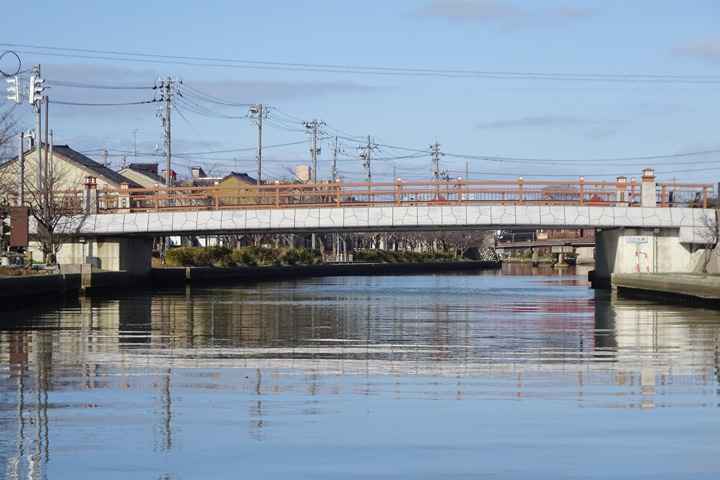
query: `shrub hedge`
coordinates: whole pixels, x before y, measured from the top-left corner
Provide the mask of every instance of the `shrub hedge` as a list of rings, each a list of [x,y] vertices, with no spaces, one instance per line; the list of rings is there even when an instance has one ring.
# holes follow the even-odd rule
[[[423,252],[395,251],[374,250],[360,251],[354,253],[354,260],[359,262],[372,263],[414,263],[435,262],[452,261],[456,260],[454,253],[441,252],[443,253]]]
[[[314,250],[305,248],[299,249],[279,249],[258,247],[254,246],[246,247],[237,250],[222,246],[212,246],[210,247],[181,247],[168,250],[166,254],[166,266],[175,267],[229,267],[233,266],[308,265],[320,263],[321,259],[320,253]]]
[[[310,265],[322,263],[321,254],[317,251],[309,248],[291,249],[286,248],[280,249],[251,246],[235,249],[223,246],[213,246],[209,247],[179,247],[168,250],[166,254],[165,265],[169,267],[219,267],[252,266],[299,265]],[[402,251],[369,250],[354,252],[354,258],[355,262],[374,263],[411,263],[457,261],[453,253],[412,252]]]

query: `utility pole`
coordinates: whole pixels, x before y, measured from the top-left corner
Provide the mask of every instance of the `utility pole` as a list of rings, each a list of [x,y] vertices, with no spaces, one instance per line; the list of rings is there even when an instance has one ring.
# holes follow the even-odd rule
[[[258,125],[258,136],[257,159],[257,185],[261,185],[261,163],[262,141],[262,122],[263,118],[269,119],[270,117],[269,112],[270,106],[263,107],[262,103],[257,105],[251,105],[249,108],[249,117],[251,120],[251,124]]]
[[[133,150],[134,162],[137,163],[137,158],[136,139],[136,132],[138,131],[137,127],[136,129],[132,129],[133,137]]]
[[[312,122],[306,122],[305,125],[306,129],[310,131],[309,135],[311,136],[313,143],[311,150],[311,155],[313,167],[312,168],[312,181],[315,182],[317,181],[317,155],[321,154],[321,149],[317,147],[317,142],[318,134],[322,135],[322,132],[319,132],[318,127],[325,124],[322,120],[319,124],[315,118]]]
[[[178,78],[172,79],[168,77],[158,79],[160,83],[158,87],[158,91],[160,95],[160,100],[166,102],[166,106],[158,106],[158,112],[156,115],[160,120],[161,126],[165,126],[165,143],[166,165],[166,173],[165,177],[166,187],[170,187],[172,183],[171,166],[171,116],[170,112],[172,104],[173,97],[179,93],[177,84],[182,84],[182,80]],[[165,118],[161,113],[165,109]]]
[[[49,103],[49,98],[44,96],[45,113],[44,124],[45,128],[44,132],[45,138],[44,157],[44,168],[45,188],[46,192],[53,189],[53,185],[52,184],[53,180],[52,176],[49,172]]]
[[[337,173],[336,166],[338,150],[338,138],[336,135],[334,138],[335,144],[333,152],[333,154],[331,172],[331,179],[332,183],[336,183],[336,175]]]
[[[18,158],[19,164],[19,178],[18,195],[18,199],[17,206],[22,206],[24,203],[24,167],[23,142],[23,134],[22,130],[19,134],[19,154]]]
[[[51,183],[50,194],[55,187],[54,182],[54,164],[53,145],[54,147],[53,133],[52,129],[46,129],[49,133],[48,150],[46,160],[48,167],[48,177]]]
[[[441,174],[439,168],[439,157],[444,154],[439,153],[439,148],[440,144],[436,142],[434,145],[430,145],[433,150],[433,162],[434,166],[433,175],[433,182],[439,182]]]
[[[106,168],[108,166],[107,161],[107,156],[108,152],[107,149],[104,149],[103,152],[103,164]],[[123,166],[125,166],[124,164]]]
[[[367,148],[361,149],[360,153],[361,165],[365,169],[366,173],[366,177],[365,182],[367,183],[371,183],[371,170],[370,166],[371,152],[372,149],[371,144],[371,138],[369,135],[367,138]]]
[[[38,193],[41,192],[43,186],[42,165],[42,159],[41,112],[42,92],[44,89],[41,84],[45,81],[40,76],[40,64],[34,66],[33,74],[30,79],[29,95],[28,98],[29,102],[34,108],[36,116],[36,138],[38,141],[36,147],[36,189]]]

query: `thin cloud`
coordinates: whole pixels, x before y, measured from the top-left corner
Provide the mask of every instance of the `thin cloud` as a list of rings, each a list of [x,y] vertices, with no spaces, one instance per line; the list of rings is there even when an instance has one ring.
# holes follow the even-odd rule
[[[410,16],[417,17],[424,17],[443,18],[455,21],[484,21],[517,16],[522,15],[521,11],[503,4],[478,0],[440,0],[426,4],[420,7],[411,12]]]
[[[708,157],[717,158],[717,153],[713,152],[715,151],[720,150],[720,139],[708,142],[702,142],[691,144],[686,145],[680,148],[676,152],[676,154],[685,154],[699,152],[712,152],[714,153],[703,154],[703,157]]]
[[[553,115],[546,115],[544,116],[535,116],[509,120],[502,120],[477,124],[475,128],[482,129],[497,129],[520,128],[529,128],[573,125],[595,123],[589,120],[571,116]]]
[[[597,141],[603,139],[616,133],[620,131],[620,128],[604,127],[599,127],[590,130],[587,135],[590,140]]]
[[[578,19],[584,19],[592,15],[589,10],[583,8],[572,6],[561,6],[559,7],[554,7],[548,10],[547,13],[549,16],[557,18]]]
[[[523,10],[500,3],[481,0],[437,0],[417,8],[410,13],[410,17],[423,18],[438,18],[458,22],[475,22],[504,21],[508,27],[536,24],[546,25],[565,20],[578,20],[586,18],[591,15],[590,11],[581,7],[569,6],[560,6],[547,9],[538,13],[527,10]]]
[[[620,131],[619,126],[624,123],[620,120],[596,120],[572,116],[556,115],[545,115],[543,116],[534,116],[517,119],[503,120],[478,124],[476,128],[481,130],[490,129],[548,128],[555,127],[593,127],[585,132],[585,136],[591,140],[596,141],[612,135]]]
[[[48,64],[43,66],[43,74],[49,87],[46,91],[54,107],[54,113],[66,118],[85,116],[107,118],[109,111],[116,118],[138,120],[148,115],[154,117],[157,104],[134,105],[139,102],[149,102],[160,98],[153,88],[157,83],[158,73],[147,69],[135,69],[84,62],[78,62],[68,65]],[[179,88],[184,101],[180,107],[206,109],[225,115],[238,116],[237,106],[226,106],[218,104],[212,97],[236,104],[273,103],[290,99],[326,96],[336,94],[360,94],[372,91],[372,87],[363,86],[349,81],[325,82],[273,82],[260,79],[244,81],[229,78],[212,82],[196,82],[192,76],[185,76]],[[66,104],[109,105],[104,107]],[[125,87],[146,87],[140,89]],[[95,88],[103,85],[107,88]]]
[[[685,45],[679,46],[674,49],[673,53],[681,55],[687,55],[700,57],[712,63],[720,64],[720,37],[715,39],[709,39],[703,38]]]
[[[275,102],[279,99],[286,99],[316,97],[340,93],[364,93],[370,91],[374,88],[356,84],[351,82],[270,82],[261,80],[240,82],[228,80],[210,83],[191,84],[196,88],[204,93],[221,98],[233,99],[233,101],[252,103],[258,103],[259,99],[268,99]]]

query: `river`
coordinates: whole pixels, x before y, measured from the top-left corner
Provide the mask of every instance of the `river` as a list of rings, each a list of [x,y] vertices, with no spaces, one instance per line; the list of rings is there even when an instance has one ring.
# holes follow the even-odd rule
[[[720,479],[720,422],[718,372],[720,360],[720,315],[715,311],[629,300],[589,289],[586,270],[507,265],[500,271],[431,275],[314,278],[247,284],[120,292],[110,297],[82,299],[59,308],[39,307],[0,315],[0,478],[57,479],[320,479],[577,478]]]

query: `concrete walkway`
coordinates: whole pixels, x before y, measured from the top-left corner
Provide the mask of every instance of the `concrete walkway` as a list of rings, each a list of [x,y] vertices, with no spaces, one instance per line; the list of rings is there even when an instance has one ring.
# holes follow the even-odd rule
[[[661,274],[626,273],[613,273],[611,279],[612,285],[620,291],[630,289],[637,291],[642,291],[649,297],[660,299],[666,298],[670,295],[708,301],[708,304],[718,304],[720,300],[720,275],[671,273]]]

